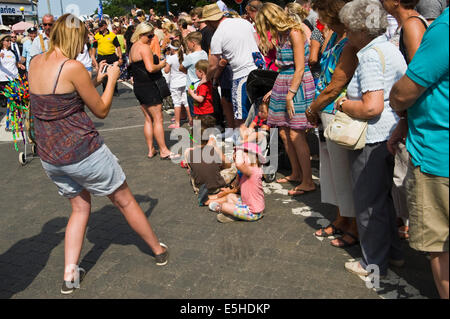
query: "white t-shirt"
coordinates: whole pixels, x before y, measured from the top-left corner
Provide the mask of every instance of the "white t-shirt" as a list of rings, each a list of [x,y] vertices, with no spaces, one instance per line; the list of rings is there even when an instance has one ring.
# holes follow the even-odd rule
[[[211,44],[211,54],[217,55],[221,55],[230,63],[233,73],[233,78],[234,80],[242,78],[248,75],[253,70],[257,69],[253,59],[252,53],[256,52],[260,52],[257,45],[254,34],[254,27],[246,20],[239,18],[229,18],[221,22],[212,39]]]
[[[177,53],[168,57],[167,58],[167,64],[171,66],[170,75],[170,88],[172,89],[181,88],[186,86],[187,78],[186,74],[180,71],[179,72],[180,65]],[[186,57],[186,55],[183,56]]]
[[[0,82],[6,82],[18,78],[19,72],[18,74],[18,69],[16,64],[17,62],[16,58],[13,52],[9,50],[1,50],[0,53],[4,53],[4,57],[0,59]]]
[[[199,51],[188,54],[185,58],[182,64],[188,71],[187,74],[186,88],[190,87],[192,83],[196,83],[200,81],[199,80],[196,74],[195,66],[198,61],[203,60],[208,60],[208,55],[205,51],[201,50],[203,51]]]
[[[90,54],[89,56],[89,51],[87,45],[84,46],[84,51],[78,55],[76,60],[82,63],[88,71],[92,71],[92,60]]]

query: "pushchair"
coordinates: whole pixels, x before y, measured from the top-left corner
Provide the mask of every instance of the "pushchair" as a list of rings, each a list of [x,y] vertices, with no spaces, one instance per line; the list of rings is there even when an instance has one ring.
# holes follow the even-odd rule
[[[254,70],[249,74],[247,82],[247,94],[249,99],[252,104],[246,121],[245,126],[249,127],[253,121],[258,112],[259,107],[262,102],[263,97],[272,89],[279,73],[275,71],[267,70]],[[263,155],[269,160],[263,167],[264,173],[263,178],[266,183],[270,183],[275,182],[280,153],[281,148],[278,147],[279,143],[279,136],[277,130],[271,130],[267,137],[267,146],[263,151]],[[278,155],[277,157],[271,156],[271,150],[271,146],[277,148],[279,150],[272,150],[272,153],[275,151]]]

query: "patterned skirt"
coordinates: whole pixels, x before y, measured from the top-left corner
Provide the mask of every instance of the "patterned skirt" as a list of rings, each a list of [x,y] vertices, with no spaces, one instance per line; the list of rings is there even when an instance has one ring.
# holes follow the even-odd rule
[[[295,72],[294,67],[286,70],[281,71],[274,85],[270,101],[268,118],[267,123],[272,127],[288,127],[297,130],[306,130],[314,127],[307,121],[305,113],[306,109],[310,106],[313,101],[315,94],[315,88],[314,79],[310,70],[306,67],[302,82],[296,95],[293,100],[295,109],[295,113],[292,119],[289,119],[286,109],[286,98]]]

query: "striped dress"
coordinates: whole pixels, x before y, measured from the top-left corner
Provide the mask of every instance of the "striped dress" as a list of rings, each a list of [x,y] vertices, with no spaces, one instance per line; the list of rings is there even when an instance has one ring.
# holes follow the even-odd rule
[[[310,52],[308,42],[305,42],[305,68],[302,81],[297,93],[293,100],[295,109],[295,114],[290,120],[286,110],[286,97],[293,79],[295,68],[293,50],[289,39],[278,49],[277,56],[278,62],[282,67],[273,88],[269,107],[268,124],[272,127],[288,127],[297,130],[305,130],[313,127],[307,120],[305,112],[313,101],[315,94],[315,88],[314,79],[308,64]]]

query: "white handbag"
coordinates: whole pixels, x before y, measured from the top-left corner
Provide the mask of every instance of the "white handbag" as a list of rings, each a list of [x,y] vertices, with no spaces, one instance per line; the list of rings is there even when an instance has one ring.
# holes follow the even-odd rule
[[[368,121],[354,118],[341,111],[337,111],[334,118],[325,130],[324,135],[326,138],[345,148],[352,150],[358,150],[364,148],[366,144],[366,138],[368,126]],[[385,61],[384,56],[380,49],[374,48],[378,53],[380,57],[383,68],[383,74],[385,71]]]

